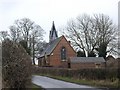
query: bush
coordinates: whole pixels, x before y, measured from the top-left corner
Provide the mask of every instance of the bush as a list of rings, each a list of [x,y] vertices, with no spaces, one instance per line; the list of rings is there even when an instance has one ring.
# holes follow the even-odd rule
[[[3,80],[3,88],[26,88],[27,85],[30,81],[31,77],[32,63],[30,57],[26,52],[24,48],[19,44],[16,43],[9,40],[6,40],[2,42],[2,68],[3,66],[2,70],[3,68],[2,72],[3,76],[2,74]]]
[[[67,69],[61,68],[63,69],[57,68],[49,68],[45,67],[47,68],[43,67],[34,67],[34,73],[37,74],[46,74],[44,75],[48,74],[54,76],[71,77],[70,78],[82,79],[95,80],[109,80],[113,81],[117,79],[119,79],[119,74],[120,70],[118,69],[111,69],[113,70],[109,69],[81,69],[77,70]]]

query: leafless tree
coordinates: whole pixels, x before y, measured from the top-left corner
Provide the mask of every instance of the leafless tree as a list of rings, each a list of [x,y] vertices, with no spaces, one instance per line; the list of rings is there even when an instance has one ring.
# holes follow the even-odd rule
[[[92,29],[91,17],[89,15],[83,14],[85,15],[81,16],[78,17],[74,20],[68,22],[67,26],[66,30],[67,28],[67,32],[66,36],[72,41],[73,46],[78,47],[81,51],[82,49],[83,53],[86,53],[86,55],[91,52],[93,52],[94,49],[96,45],[96,41],[95,40],[94,41],[95,37],[92,37],[90,36],[96,33],[93,33],[91,27]]]
[[[20,40],[18,39],[22,38],[26,41],[28,42],[29,38],[30,31],[34,28],[34,24],[36,24],[28,18],[25,18],[21,19],[19,21],[19,19],[15,21],[14,25],[10,26],[10,29],[11,35],[14,41],[15,40]]]
[[[109,49],[110,51],[113,50],[113,46],[110,48],[109,44],[115,40],[115,34],[116,36],[115,30],[116,32],[116,27],[113,23],[111,19],[107,16],[102,14],[96,14],[92,17],[86,14],[85,14],[81,16],[79,16],[75,19],[72,20],[67,23],[66,30],[68,30],[64,32],[67,38],[68,37],[71,41],[73,46],[79,49],[85,53],[86,53],[86,56],[88,56],[97,52],[95,51],[98,51],[99,57],[101,52],[100,50],[104,47],[101,46],[105,46],[106,50],[105,48],[105,53],[109,52],[107,50]]]
[[[0,36],[1,40],[4,40],[9,37],[9,35],[7,31],[0,31]]]
[[[27,18],[22,18],[24,19],[19,19],[15,21],[14,25],[10,26],[10,35],[12,40],[16,42],[18,42],[23,41],[27,43],[27,49],[31,50],[31,55],[33,59],[33,64],[35,64],[34,57],[35,59],[35,52],[37,51],[36,48],[38,47],[35,45],[42,41],[43,37],[44,31],[41,27],[29,19]]]
[[[32,57],[34,65],[35,63],[35,58],[39,55],[37,55],[39,51],[39,50],[38,46],[39,48],[38,44],[41,43],[42,43],[44,31],[39,25],[35,25],[34,27],[34,31],[33,29],[32,32],[30,36],[31,39],[30,40],[31,46],[30,44],[32,51],[31,50],[32,53]]]
[[[99,15],[95,14],[93,18],[93,22],[95,27],[96,32],[100,33],[98,35],[98,40],[99,38],[97,45],[98,49],[97,47],[99,54],[98,52],[99,56],[103,56],[105,58],[108,52],[114,52],[112,51],[116,52],[115,48],[116,50],[115,46],[117,46],[117,42],[116,44],[117,40],[117,27],[114,23],[113,25],[113,21],[109,18],[109,16],[102,14],[97,14]]]
[[[12,25],[14,26],[10,26],[9,30],[10,28],[10,34],[12,41],[17,42],[19,42],[21,38],[21,32],[19,28],[16,27],[18,26]]]

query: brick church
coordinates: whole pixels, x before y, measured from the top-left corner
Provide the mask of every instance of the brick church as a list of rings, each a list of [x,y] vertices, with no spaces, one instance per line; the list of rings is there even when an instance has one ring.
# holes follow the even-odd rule
[[[76,57],[76,53],[72,47],[71,46],[69,40],[68,42],[64,36],[58,37],[58,36],[55,26],[54,21],[49,35],[49,42],[47,46],[43,52],[41,54],[39,58],[39,66],[49,66],[54,67],[52,66],[57,67],[69,67],[68,60],[69,57]]]
[[[49,42],[46,46],[42,53],[40,55],[38,59],[38,65],[42,67],[51,67],[66,68],[84,68],[84,66],[90,68],[95,68],[96,66],[99,67],[104,67],[104,64],[103,63],[105,62],[103,58],[83,57],[77,57],[77,54],[73,48],[70,44],[70,41],[66,41],[68,40],[63,36],[59,37],[58,36],[55,26],[54,22],[53,21],[52,27],[49,34]]]

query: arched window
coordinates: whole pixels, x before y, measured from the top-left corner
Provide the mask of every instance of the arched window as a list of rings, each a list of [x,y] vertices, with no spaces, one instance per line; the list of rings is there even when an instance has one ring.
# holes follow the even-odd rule
[[[66,60],[66,49],[67,48],[63,47],[61,49],[61,60]]]

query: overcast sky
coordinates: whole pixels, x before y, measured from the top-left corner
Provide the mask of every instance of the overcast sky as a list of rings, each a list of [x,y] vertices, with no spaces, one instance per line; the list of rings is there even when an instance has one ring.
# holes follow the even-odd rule
[[[0,31],[3,30],[8,30],[9,26],[13,24],[16,19],[20,19],[26,17],[30,19],[36,23],[37,24],[38,24],[45,30],[46,34],[44,39],[47,41],[48,41],[49,33],[50,30],[52,25],[52,21],[54,21],[56,26],[56,29],[58,29],[63,26],[66,25],[67,21],[69,21],[69,19],[74,18],[81,14],[86,13],[91,15],[95,13],[102,13],[110,16],[110,17],[117,25],[118,21],[118,1],[120,0],[0,0]]]

